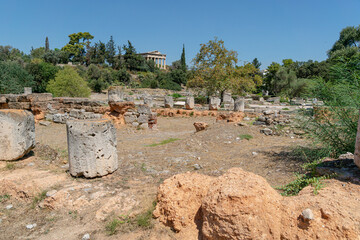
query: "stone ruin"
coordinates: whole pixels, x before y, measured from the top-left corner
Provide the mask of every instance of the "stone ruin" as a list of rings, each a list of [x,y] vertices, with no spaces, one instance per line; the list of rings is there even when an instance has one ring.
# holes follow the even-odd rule
[[[117,146],[116,135],[116,131],[110,120],[101,119],[103,120],[71,120],[66,122],[67,130],[69,164],[70,174],[75,177],[84,176],[82,177],[89,178],[100,177],[113,172],[118,169],[118,156],[116,146]]]
[[[29,111],[9,109],[0,110],[0,160],[4,160],[8,161],[17,160],[21,158],[29,152],[35,147],[35,127],[34,116]]]

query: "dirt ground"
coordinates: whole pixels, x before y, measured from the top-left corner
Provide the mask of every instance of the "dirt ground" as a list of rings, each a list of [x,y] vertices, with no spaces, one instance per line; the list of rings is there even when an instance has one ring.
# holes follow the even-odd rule
[[[259,126],[238,126],[233,123],[217,122],[212,117],[168,118],[159,117],[157,130],[139,130],[129,127],[124,127],[117,130],[119,165],[119,169],[111,175],[96,179],[72,178],[67,171],[67,149],[66,126],[52,123],[48,126],[36,125],[36,138],[38,145],[32,154],[17,162],[0,163],[1,172],[0,183],[3,187],[0,203],[0,239],[81,239],[84,234],[89,233],[92,239],[180,239],[181,237],[155,220],[151,220],[151,226],[143,227],[131,227],[125,222],[116,234],[110,236],[105,227],[113,219],[120,216],[126,219],[148,211],[156,198],[157,188],[163,180],[175,174],[192,171],[214,176],[219,176],[231,167],[239,167],[264,177],[273,187],[285,184],[294,179],[294,172],[300,171],[301,162],[290,154],[294,146],[306,145],[306,141],[302,139],[278,136],[266,136],[259,132]],[[207,130],[196,133],[193,123],[197,121],[207,122],[210,126]],[[59,196],[52,199],[48,197],[43,200],[45,192],[40,194],[44,191],[56,190]],[[162,145],[148,146],[171,138],[177,140]],[[250,134],[253,138],[249,140],[241,139],[241,135]],[[3,191],[17,192],[9,198]],[[37,224],[31,229],[27,229],[27,224]],[[13,208],[7,208],[11,204]]]

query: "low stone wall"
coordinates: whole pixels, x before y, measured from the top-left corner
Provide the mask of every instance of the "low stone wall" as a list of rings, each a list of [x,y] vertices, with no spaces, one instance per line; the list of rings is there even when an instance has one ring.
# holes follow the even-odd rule
[[[45,117],[49,120],[53,120],[51,116],[58,114],[56,120],[60,117],[66,119],[70,117],[70,112],[76,109],[83,109],[80,111],[85,112],[103,114],[109,110],[107,103],[91,100],[87,98],[69,98],[65,97],[57,98],[53,98],[52,93],[33,93],[31,94],[4,94],[0,95],[0,109],[20,109],[27,110],[31,111],[34,115],[36,120],[41,120],[45,118]],[[79,119],[82,119],[89,117],[88,119],[97,118],[95,115],[95,117],[91,114],[85,114]]]

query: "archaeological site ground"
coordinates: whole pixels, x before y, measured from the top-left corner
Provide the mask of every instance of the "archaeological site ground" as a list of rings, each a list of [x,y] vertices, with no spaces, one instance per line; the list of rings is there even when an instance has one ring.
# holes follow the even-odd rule
[[[299,111],[314,111],[313,103],[299,99],[291,105],[280,103],[279,98],[267,98],[249,97],[234,99],[228,92],[221,98],[210,99],[209,104],[195,104],[192,96],[184,92],[173,97],[172,91],[147,89],[127,89],[120,87],[112,87],[107,94],[94,94],[89,98],[53,98],[51,94],[40,94],[30,93],[1,95],[0,126],[1,141],[0,182],[0,239],[211,239],[358,239],[360,233],[359,222],[360,191],[359,170],[354,162],[354,154],[341,155],[339,159],[327,158],[314,164],[316,149],[305,136],[296,119]],[[308,178],[296,176],[295,173],[308,174]]]

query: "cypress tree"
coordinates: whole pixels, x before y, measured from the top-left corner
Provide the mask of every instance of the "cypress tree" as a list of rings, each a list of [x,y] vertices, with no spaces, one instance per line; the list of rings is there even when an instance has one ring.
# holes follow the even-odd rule
[[[46,52],[49,51],[49,42],[48,37],[46,37],[45,44],[45,50]]]
[[[185,54],[185,48],[183,43],[183,48],[181,56],[180,65],[181,63],[181,68],[185,73],[187,69],[186,65]]]

